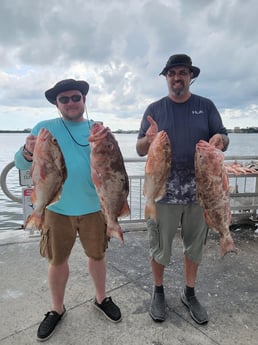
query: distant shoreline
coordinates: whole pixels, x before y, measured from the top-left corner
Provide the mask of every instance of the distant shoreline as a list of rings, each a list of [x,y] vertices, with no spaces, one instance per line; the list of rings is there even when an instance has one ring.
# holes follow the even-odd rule
[[[31,129],[26,129],[22,130],[0,130],[0,133],[30,133],[31,131]],[[131,134],[138,133],[138,130],[119,130],[121,129],[112,131],[113,133],[120,134]]]
[[[29,129],[27,130],[0,130],[0,133],[30,133],[31,130]]]
[[[244,133],[258,133],[258,127],[246,127],[248,128],[243,128],[227,129],[228,133],[235,133],[239,134]],[[120,129],[112,131],[112,133],[119,134],[136,134],[140,131],[136,130],[123,130]],[[0,134],[3,133],[30,133],[31,131],[31,129],[27,128],[29,129],[19,130],[0,130]]]

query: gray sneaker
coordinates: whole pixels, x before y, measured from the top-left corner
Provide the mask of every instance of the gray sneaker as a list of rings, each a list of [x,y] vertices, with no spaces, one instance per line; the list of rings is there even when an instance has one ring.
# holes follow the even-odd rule
[[[165,321],[166,315],[165,308],[166,310],[165,296],[164,292],[156,292],[154,286],[151,302],[150,309],[149,313],[152,319],[156,322],[161,322]]]
[[[186,297],[184,289],[183,292],[181,294],[181,300],[184,305],[189,309],[189,312],[193,320],[197,323],[201,325],[201,324],[205,324],[208,323],[209,320],[207,312],[203,306],[200,303],[196,297],[197,296]]]

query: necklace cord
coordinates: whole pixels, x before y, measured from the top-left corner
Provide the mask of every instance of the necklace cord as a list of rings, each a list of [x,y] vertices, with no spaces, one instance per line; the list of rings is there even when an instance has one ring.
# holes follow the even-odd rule
[[[71,138],[78,146],[85,147],[89,146],[89,142],[88,144],[81,144],[76,140],[67,126],[64,121],[61,114],[60,115],[60,111],[59,110],[59,115],[62,122],[66,130],[70,136]],[[91,129],[90,127],[88,115],[86,105],[85,106],[85,111],[87,119],[87,124],[88,122],[89,129]]]

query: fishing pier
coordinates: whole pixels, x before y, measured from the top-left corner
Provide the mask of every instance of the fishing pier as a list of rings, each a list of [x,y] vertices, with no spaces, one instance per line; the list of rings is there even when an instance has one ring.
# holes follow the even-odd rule
[[[240,169],[237,174],[228,173],[230,193],[230,200],[232,215],[232,222],[231,226],[232,230],[242,226],[249,226],[254,230],[256,229],[258,205],[258,156],[225,156],[225,164],[233,164],[237,163],[244,169]],[[128,202],[132,213],[128,217],[119,219],[120,223],[145,223],[144,214],[145,200],[143,193],[144,174],[129,173],[129,191]],[[19,171],[19,181],[17,181],[22,188],[21,195],[14,194],[9,190],[7,180],[8,173],[14,168],[14,162],[10,162],[3,170],[1,174],[1,187],[6,196],[13,201],[23,205],[24,222],[32,211],[30,199],[30,195],[32,186],[32,182],[29,170],[23,171]],[[144,171],[145,158],[128,158],[124,160],[127,168],[136,163],[144,165],[140,171]],[[243,168],[253,166],[257,168],[257,172],[250,173]]]
[[[148,236],[143,218],[144,199],[130,194],[131,202],[136,198],[140,204],[140,210],[133,212],[130,219],[126,219],[121,222],[124,233],[125,244],[123,245],[116,239],[111,239],[107,253],[107,292],[120,307],[123,318],[120,323],[114,324],[109,321],[92,306],[94,291],[91,279],[86,269],[87,260],[77,239],[70,258],[70,276],[66,290],[65,303],[68,312],[66,317],[58,326],[55,333],[48,341],[48,345],[104,345],[108,344],[121,345],[256,345],[258,336],[257,300],[258,272],[257,260],[258,250],[258,237],[252,229],[242,226],[239,231],[232,231],[232,236],[238,249],[238,254],[228,254],[222,260],[219,248],[219,235],[213,231],[209,233],[203,260],[199,272],[196,290],[199,299],[207,309],[210,319],[209,323],[203,326],[197,325],[191,318],[187,310],[180,300],[180,293],[184,285],[183,274],[183,256],[179,230],[173,246],[173,257],[165,272],[165,290],[167,305],[167,320],[162,323],[154,323],[148,313],[152,289],[152,276],[148,253]],[[1,310],[0,345],[29,345],[36,344],[36,332],[43,315],[48,309],[50,299],[47,278],[47,261],[40,256],[38,246],[39,237],[31,235],[26,231],[18,230],[0,233],[0,255],[1,273],[0,296]],[[254,199],[246,204],[236,205],[232,212],[251,219],[256,220],[256,190],[251,195]],[[244,176],[238,176],[237,181],[233,180],[232,187],[238,186],[238,190],[232,190],[232,195],[242,193],[249,200],[243,188],[255,188],[255,182],[244,181]],[[134,186],[136,180],[139,186],[138,194],[142,190],[143,176],[135,177],[130,177],[133,190],[137,190]]]

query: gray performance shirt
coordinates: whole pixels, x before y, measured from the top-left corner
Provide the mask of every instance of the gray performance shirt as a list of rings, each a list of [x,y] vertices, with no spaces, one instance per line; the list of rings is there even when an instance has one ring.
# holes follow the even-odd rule
[[[212,101],[206,98],[194,94],[184,103],[177,103],[173,101],[167,96],[149,105],[144,113],[139,131],[138,138],[144,137],[150,125],[146,117],[149,115],[157,122],[159,131],[163,130],[167,132],[171,143],[172,151],[172,160],[170,176],[167,181],[166,193],[163,199],[158,202],[162,203],[185,204],[196,202],[196,192],[194,163],[195,149],[196,145],[201,139],[207,141],[216,133],[227,135],[227,130],[223,125],[221,117],[216,107]]]

